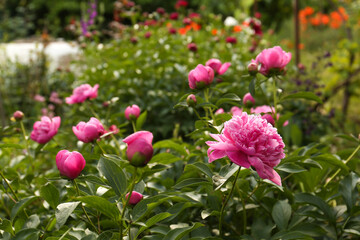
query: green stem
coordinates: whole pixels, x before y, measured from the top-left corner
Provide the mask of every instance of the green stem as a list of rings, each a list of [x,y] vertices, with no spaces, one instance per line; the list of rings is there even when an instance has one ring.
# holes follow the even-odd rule
[[[236,182],[238,178],[241,168],[240,166],[237,172],[234,180],[233,185],[225,201],[222,206],[220,213],[219,221],[219,225],[220,237],[223,237],[223,231],[222,229],[224,213],[225,208],[233,192],[236,185]]]
[[[100,119],[99,115],[95,112],[91,105],[89,101],[86,101],[88,106],[90,110],[94,117],[95,116],[99,121]]]
[[[209,88],[207,88],[204,90],[204,94],[205,102],[211,103],[209,101]],[[215,124],[215,118],[211,107],[207,107],[206,110],[207,108],[213,121],[214,126]]]
[[[346,160],[345,163],[346,165],[355,155],[360,149],[360,144]],[[329,181],[326,182],[324,186],[325,187],[330,183],[341,170],[342,169],[338,169],[330,178]]]
[[[118,151],[122,148],[121,147],[114,135],[115,134],[111,134],[111,136],[113,140],[114,141],[116,146],[115,150],[118,156],[119,155],[120,157],[120,152]]]
[[[20,201],[19,200],[16,194],[10,184],[5,177],[2,172],[1,170],[0,173],[1,176],[8,186],[10,190],[14,196],[16,201]]]
[[[83,211],[86,216],[87,219],[90,224],[95,230],[95,232],[96,230],[98,234],[99,232],[98,230],[91,220],[84,207],[81,202],[80,204]],[[78,196],[80,197],[80,193],[78,185],[75,179],[73,179],[73,182]]]
[[[135,121],[131,120],[132,125],[134,133],[137,131],[136,128]]]
[[[106,153],[99,143],[97,142],[99,141],[95,140],[100,149],[104,156],[105,153],[106,155]]]
[[[277,94],[276,81],[276,77],[273,77],[273,94],[274,110],[274,115],[275,129],[277,126]]]
[[[135,186],[137,175],[137,169],[135,166],[135,170],[134,179],[130,187],[129,195],[128,196],[123,207],[120,219],[120,239],[122,240],[123,238],[123,218],[125,214],[126,208],[127,207],[133,191]],[[129,230],[129,234],[131,234],[130,232]]]
[[[34,171],[34,165],[32,157],[30,155],[29,145],[26,132],[24,125],[22,120],[21,119],[20,124],[23,136],[25,141],[26,149],[27,152],[26,155],[29,156],[31,167],[32,171]]]

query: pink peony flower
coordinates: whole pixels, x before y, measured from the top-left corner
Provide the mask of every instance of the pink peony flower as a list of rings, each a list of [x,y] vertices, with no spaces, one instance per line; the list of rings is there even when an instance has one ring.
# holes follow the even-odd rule
[[[241,115],[243,111],[242,109],[236,106],[234,106],[230,109],[230,113],[233,115]]]
[[[211,137],[217,141],[207,141],[206,143],[209,147],[208,152],[209,162],[228,156],[233,163],[246,168],[253,166],[261,178],[269,180],[281,186],[281,179],[278,173],[273,168],[279,164],[281,159],[285,157],[284,150],[285,145],[282,140],[281,136],[277,133],[277,129],[273,127],[258,115],[248,115],[245,111],[241,115],[233,116],[233,118],[224,124],[224,128],[221,134],[210,134]]]
[[[243,98],[243,101],[244,105],[251,105],[255,104],[255,100],[250,93],[246,93]]]
[[[196,68],[190,71],[188,76],[189,86],[192,89],[200,89],[209,85],[213,82],[214,77],[214,73],[213,69],[207,66],[203,66],[202,64],[198,64]]]
[[[158,7],[160,8],[155,9],[157,10],[155,11],[161,15],[165,14],[165,12],[166,12],[164,8]]]
[[[175,5],[176,10],[177,9],[181,7],[187,8],[186,7],[188,6],[188,2],[184,0],[178,0]]]
[[[46,99],[44,99],[46,98],[38,94],[37,93],[34,97],[34,100],[40,102],[45,102]]]
[[[143,199],[143,195],[141,193],[134,191],[133,190],[129,200],[129,204],[131,205],[135,205]],[[126,197],[126,201],[128,199],[129,193],[127,193],[125,197]]]
[[[51,119],[47,116],[43,116],[42,118],[41,116],[41,121],[36,121],[33,126],[33,130],[31,133],[30,137],[32,140],[37,142],[41,144],[44,144],[50,141],[57,133],[60,126],[61,120],[62,119],[58,116]]]
[[[77,125],[72,127],[72,129],[74,133],[78,139],[79,140],[85,143],[88,143],[93,141],[97,139],[103,134],[104,134],[105,130],[103,126],[99,120],[93,117],[91,117],[89,121],[86,123],[82,121],[77,124]]]
[[[170,14],[169,17],[171,20],[177,20],[179,15],[177,12],[174,12]]]
[[[255,60],[251,60],[251,61],[247,67],[248,71],[250,75],[256,75],[256,74],[258,71],[258,65],[256,61]]]
[[[251,108],[251,113],[260,114],[262,114],[261,118],[265,119],[266,120],[271,124],[274,126],[275,125],[275,121],[273,117],[273,113],[275,112],[275,109],[276,108],[265,105],[263,105],[255,108]],[[283,125],[284,126],[288,125],[288,121],[285,121]],[[280,114],[277,114],[277,121],[280,117]]]
[[[24,115],[25,114],[21,111],[18,110],[13,113],[13,118],[18,121],[23,119]]]
[[[83,84],[73,90],[73,94],[69,97],[66,98],[66,103],[68,104],[72,104],[81,103],[88,99],[92,99],[96,98],[98,94],[98,90],[99,86],[100,85],[96,84],[92,87],[88,84]]]
[[[146,32],[144,35],[145,38],[150,38],[151,36],[151,32]]]
[[[217,108],[217,112],[216,110],[215,115],[226,113],[225,112],[223,108],[219,108],[218,110]]]
[[[78,177],[84,168],[86,164],[86,162],[83,156],[79,152],[73,151],[75,152],[70,152],[67,150],[60,150],[56,156],[56,163],[57,167],[60,172],[60,174],[69,178],[70,179],[74,179]]]
[[[224,74],[231,65],[232,64],[229,62],[224,63],[223,65],[220,60],[216,59],[211,59],[207,61],[205,65],[210,67],[216,72],[220,75]]]
[[[127,148],[126,152],[127,158],[132,165],[136,167],[140,167],[144,166],[151,160],[153,153],[153,149],[152,145],[153,135],[151,132],[145,131],[138,131],[123,139],[123,142],[127,143]]]
[[[174,28],[169,28],[169,30],[168,30],[170,34],[176,34],[177,32],[178,31]]]
[[[268,49],[264,49],[260,54],[258,54],[255,60],[258,64],[261,64],[261,68],[260,68],[259,72],[265,76],[278,75],[283,73],[284,69],[291,59],[291,54],[292,53],[283,51],[281,47],[277,46]]]
[[[130,121],[131,120],[135,120],[139,117],[140,113],[140,109],[138,105],[133,104],[132,106],[128,106],[125,110],[125,118]]]

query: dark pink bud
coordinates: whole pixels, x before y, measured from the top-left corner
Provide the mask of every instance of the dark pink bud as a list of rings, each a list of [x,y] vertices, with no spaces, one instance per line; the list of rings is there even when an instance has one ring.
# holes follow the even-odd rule
[[[193,107],[195,107],[197,103],[197,100],[195,95],[194,94],[190,94],[187,98],[186,103],[187,101],[188,106]]]
[[[227,37],[226,40],[227,43],[236,44],[237,43],[237,39],[234,37]]]
[[[255,104],[255,100],[250,93],[246,93],[243,98],[243,102],[245,106],[250,107],[251,107]]]
[[[169,18],[172,20],[177,20],[179,15],[177,12],[174,12],[170,14]]]
[[[258,71],[258,65],[256,61],[252,60],[250,64],[249,64],[247,68],[248,70],[249,74],[253,75],[257,75],[256,74]]]
[[[60,150],[56,156],[56,163],[57,167],[60,172],[60,174],[69,178],[70,179],[74,179],[78,177],[84,168],[86,164],[86,162],[83,156],[78,152],[74,151],[75,152],[70,152],[67,150]]]
[[[139,106],[134,104],[132,106],[128,106],[125,110],[125,118],[130,121],[131,120],[136,120],[139,116],[141,111],[140,110]]]
[[[129,200],[129,204],[131,205],[135,205],[143,199],[143,195],[141,193],[134,191],[133,190]],[[127,193],[126,196],[126,200],[128,199],[129,193]]]
[[[190,71],[188,76],[189,86],[192,89],[200,89],[205,87],[209,85],[213,82],[214,76],[214,72],[212,68],[207,66],[203,66],[202,64],[198,64],[196,68]]]
[[[177,32],[178,31],[174,28],[169,28],[169,33],[172,34],[176,34]]]
[[[194,43],[189,43],[187,46],[188,49],[193,52],[197,52],[197,45]]]
[[[128,160],[129,160],[130,164],[136,167],[142,167],[146,165],[151,159],[153,154],[153,149],[152,145],[153,135],[151,132],[145,131],[139,131],[132,134],[124,139],[123,142],[127,143],[127,147],[126,154]]]

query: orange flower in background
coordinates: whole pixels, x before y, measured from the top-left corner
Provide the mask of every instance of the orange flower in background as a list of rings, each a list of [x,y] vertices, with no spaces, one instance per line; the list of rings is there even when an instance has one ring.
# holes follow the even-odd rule
[[[298,45],[298,49],[303,50],[304,48],[304,44],[303,43],[299,43]]]
[[[241,32],[242,31],[242,27],[238,25],[233,27],[233,32]]]
[[[217,29],[212,29],[211,32],[212,35],[217,35]]]
[[[201,29],[201,25],[200,25],[195,22],[191,22],[190,26],[193,30],[197,31]]]
[[[167,24],[166,22],[166,27],[169,28],[173,27],[172,26],[172,23],[168,22]]]
[[[178,30],[179,34],[184,35],[186,34],[188,30],[185,28],[181,28]]]
[[[343,7],[339,7],[338,9],[338,13],[339,11],[341,15],[343,20],[347,21],[349,17],[348,16],[345,9]]]
[[[321,22],[324,26],[325,25],[329,24],[330,20],[330,17],[328,15],[324,14],[323,14],[321,16]]]
[[[334,20],[336,21],[331,21],[330,23],[330,27],[334,29],[338,29],[341,25],[341,22]]]
[[[304,8],[303,11],[306,16],[312,15],[314,13],[314,9],[311,7],[308,6]]]
[[[319,26],[321,23],[321,19],[319,13],[317,14],[313,17],[310,19],[310,21],[311,25],[315,26]]]

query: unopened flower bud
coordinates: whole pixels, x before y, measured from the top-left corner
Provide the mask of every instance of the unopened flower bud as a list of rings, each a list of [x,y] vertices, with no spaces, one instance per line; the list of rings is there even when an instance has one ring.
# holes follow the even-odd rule
[[[248,66],[247,68],[250,75],[256,75],[256,74],[258,71],[258,66],[257,62],[253,61],[248,65]]]
[[[18,121],[23,119],[24,115],[24,113],[18,110],[16,111],[15,111],[13,115],[14,119]]]
[[[195,107],[197,103],[197,100],[195,95],[194,94],[190,94],[187,98],[186,101],[189,107]]]

